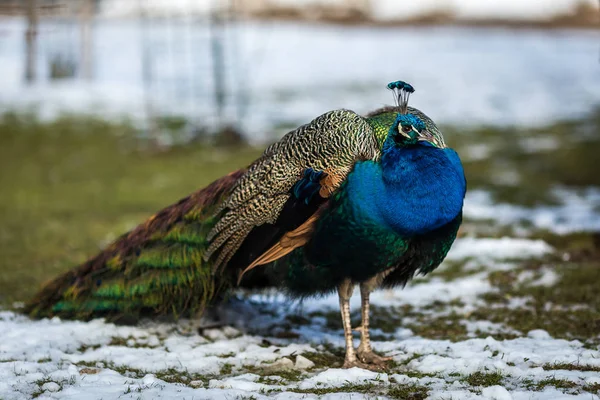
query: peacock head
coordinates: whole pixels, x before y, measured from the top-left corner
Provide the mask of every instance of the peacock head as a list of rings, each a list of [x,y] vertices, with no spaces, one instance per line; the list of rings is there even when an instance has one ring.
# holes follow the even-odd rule
[[[395,144],[403,146],[416,144],[421,138],[422,133],[426,131],[426,127],[423,121],[413,114],[403,114],[399,113],[396,118],[388,134]]]
[[[397,81],[387,84],[388,88],[394,91],[395,98],[400,112],[398,114],[388,133],[388,137],[383,147],[394,146],[404,147],[418,144],[420,142],[426,142],[441,148],[446,147],[442,140],[440,140],[437,135],[433,135],[428,128],[426,123],[415,113],[409,112],[408,103],[408,98],[415,90],[413,86],[403,81]],[[419,112],[416,110],[411,108],[411,111]]]

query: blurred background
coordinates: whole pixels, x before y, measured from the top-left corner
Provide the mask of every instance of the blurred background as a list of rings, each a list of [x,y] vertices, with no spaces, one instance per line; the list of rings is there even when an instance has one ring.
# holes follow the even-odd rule
[[[464,160],[470,190],[466,201],[464,235],[541,237],[556,246],[573,246],[589,252],[600,242],[600,49],[600,16],[598,0],[523,0],[302,0],[0,0],[0,305],[24,300],[45,280],[83,260],[157,210],[256,158],[267,143],[328,110],[347,107],[363,114],[394,101],[384,85],[402,78],[417,87],[410,103],[434,119]]]

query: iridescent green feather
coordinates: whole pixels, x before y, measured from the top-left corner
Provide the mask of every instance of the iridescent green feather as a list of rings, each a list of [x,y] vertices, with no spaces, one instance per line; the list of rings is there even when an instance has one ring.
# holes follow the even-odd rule
[[[212,301],[220,290],[228,285],[229,279],[227,275],[214,275],[210,263],[202,259],[208,244],[206,237],[216,222],[215,211],[242,171],[220,180],[174,205],[163,210],[133,231],[123,236],[101,253],[81,266],[64,274],[47,285],[26,308],[33,317],[56,316],[81,319],[104,316],[110,319],[137,318],[145,314],[156,314],[189,315],[199,312]]]
[[[380,148],[381,148],[400,110],[396,107],[386,107],[379,110],[374,111],[367,116],[366,120],[373,130]],[[412,107],[407,107],[408,112],[417,116],[423,121],[427,129],[440,143],[444,143],[444,139],[442,134],[435,123],[429,117],[419,110]]]
[[[388,111],[379,113],[371,116],[367,118],[367,121],[372,128],[375,134],[379,146],[382,147],[384,142],[386,139],[390,129],[393,124],[395,120],[397,115],[397,111],[395,110],[393,111]]]

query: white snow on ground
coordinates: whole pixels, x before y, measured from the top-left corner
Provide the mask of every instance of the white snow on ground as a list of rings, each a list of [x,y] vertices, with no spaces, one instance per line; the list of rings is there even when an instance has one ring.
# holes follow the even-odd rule
[[[536,274],[532,271],[524,271],[518,275],[517,283],[522,283],[526,282],[530,286],[544,286],[549,287],[553,285],[558,281],[559,277],[552,269],[545,267],[542,275],[538,278],[536,278]]]
[[[489,193],[484,191],[474,190],[468,192],[465,199],[464,214],[467,219],[476,220],[489,220],[503,226],[525,224],[538,229],[543,229],[560,234],[581,231],[595,231],[600,230],[600,190],[591,187],[576,191],[559,188],[554,189],[552,193],[560,204],[552,206],[539,206],[534,208],[494,202]]]
[[[269,367],[268,363],[289,355],[319,350],[319,337],[313,337],[310,344],[297,344],[261,346],[262,337],[243,335],[211,342],[199,336],[184,336],[176,332],[169,332],[152,345],[146,341],[165,327],[137,328],[122,328],[96,320],[88,323],[47,320],[33,322],[10,312],[0,314],[0,359],[0,394],[7,399],[16,399],[42,391],[47,398],[145,398],[187,396],[198,398],[234,398],[238,395],[254,395],[262,399],[261,390],[295,388],[303,389],[337,387],[349,384],[374,383],[385,386],[408,381],[428,385],[431,396],[449,394],[449,390],[460,390],[452,397],[458,399],[471,394],[465,383],[438,378],[409,378],[404,375],[394,375],[392,384],[388,375],[358,369],[348,370],[330,369],[314,374],[309,373],[298,382],[271,384],[257,383],[258,375],[246,374],[230,377],[218,377],[220,369],[225,365],[231,365],[233,369],[259,365]],[[536,382],[550,378],[568,380],[583,385],[598,382],[598,372],[552,370],[546,371],[537,366],[549,363],[572,363],[600,367],[600,351],[583,348],[581,342],[552,339],[545,331],[531,331],[527,337],[512,340],[472,339],[456,343],[412,337],[376,343],[376,350],[393,356],[399,363],[419,355],[407,365],[409,370],[444,376],[464,376],[477,371],[499,371],[515,384],[520,380],[528,379]],[[168,383],[155,377],[155,373],[168,370],[192,376],[214,374],[218,375],[208,382],[208,388],[193,388],[180,384]],[[519,397],[517,390],[514,398],[541,398],[535,391]],[[129,339],[132,344],[108,344],[116,338]],[[564,393],[556,391],[557,398],[574,398]],[[114,368],[131,370],[131,374],[114,372]],[[142,378],[134,376],[135,369],[145,371]],[[348,395],[337,394],[327,398],[348,398]],[[589,393],[586,399],[599,399]]]
[[[552,247],[541,240],[533,240],[505,237],[500,239],[484,238],[462,238],[457,240],[448,254],[447,259],[452,260],[474,257],[491,260],[506,259],[521,259],[535,257],[540,257],[549,253],[552,251]]]
[[[246,333],[230,326],[205,330],[199,335],[191,320],[174,324],[147,322],[135,327],[117,326],[97,319],[89,322],[63,321],[57,318],[35,321],[11,311],[0,312],[0,398],[9,400],[37,396],[44,399],[109,399],[192,398],[196,399],[293,398],[311,399],[320,397],[310,392],[334,388],[335,393],[323,394],[322,399],[362,399],[409,385],[425,387],[430,399],[574,399],[599,400],[598,395],[580,390],[560,390],[550,386],[542,390],[531,389],[531,385],[550,379],[569,381],[581,388],[600,383],[600,373],[587,369],[600,368],[600,349],[585,348],[581,342],[552,338],[546,331],[534,330],[512,340],[498,340],[481,334],[506,331],[502,325],[485,321],[465,321],[467,331],[480,337],[455,342],[423,338],[400,326],[388,339],[373,342],[376,350],[392,357],[398,364],[405,364],[406,373],[373,372],[359,369],[322,368],[302,370],[296,380],[281,372],[294,370],[293,358],[302,353],[310,360],[328,343],[341,347],[343,342],[340,330],[328,328],[322,316],[310,316],[313,311],[337,313],[337,298],[308,299],[302,305],[302,314],[308,316],[309,323],[293,328],[298,338],[278,339],[269,326],[279,326],[292,311],[293,306],[281,296],[268,297],[256,295],[231,307],[237,316],[228,320],[250,332],[266,331],[264,335]],[[478,302],[477,295],[492,289],[481,275],[464,277],[448,282],[435,279],[401,289],[376,292],[372,302],[380,307],[408,304],[418,307],[425,307],[437,301],[447,302],[459,298],[468,305]],[[552,251],[544,242],[519,239],[483,239],[459,238],[450,256],[453,261],[467,259],[489,262],[499,258],[500,253],[508,254],[508,259],[540,257]],[[503,376],[501,386],[473,387],[464,380],[474,372],[497,372]],[[576,371],[541,368],[546,364],[553,365],[559,363],[574,364],[587,367]],[[355,393],[352,388],[369,386],[375,392]],[[355,295],[352,307],[359,306]],[[262,369],[261,376],[253,372]]]

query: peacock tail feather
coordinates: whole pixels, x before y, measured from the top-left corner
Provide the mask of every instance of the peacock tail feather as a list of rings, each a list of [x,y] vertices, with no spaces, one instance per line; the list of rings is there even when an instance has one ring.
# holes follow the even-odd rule
[[[38,295],[27,305],[26,310],[33,318],[57,316],[79,319],[88,319],[102,315],[110,320],[135,320],[144,315],[171,314],[175,316],[190,315],[201,312],[210,302],[219,296],[230,282],[225,273],[214,275],[211,266],[203,257],[208,245],[207,237],[217,220],[216,209],[231,191],[234,184],[245,171],[239,170],[220,179],[203,189],[162,210],[128,233],[123,235],[99,254],[78,267],[63,274],[44,286]]]

